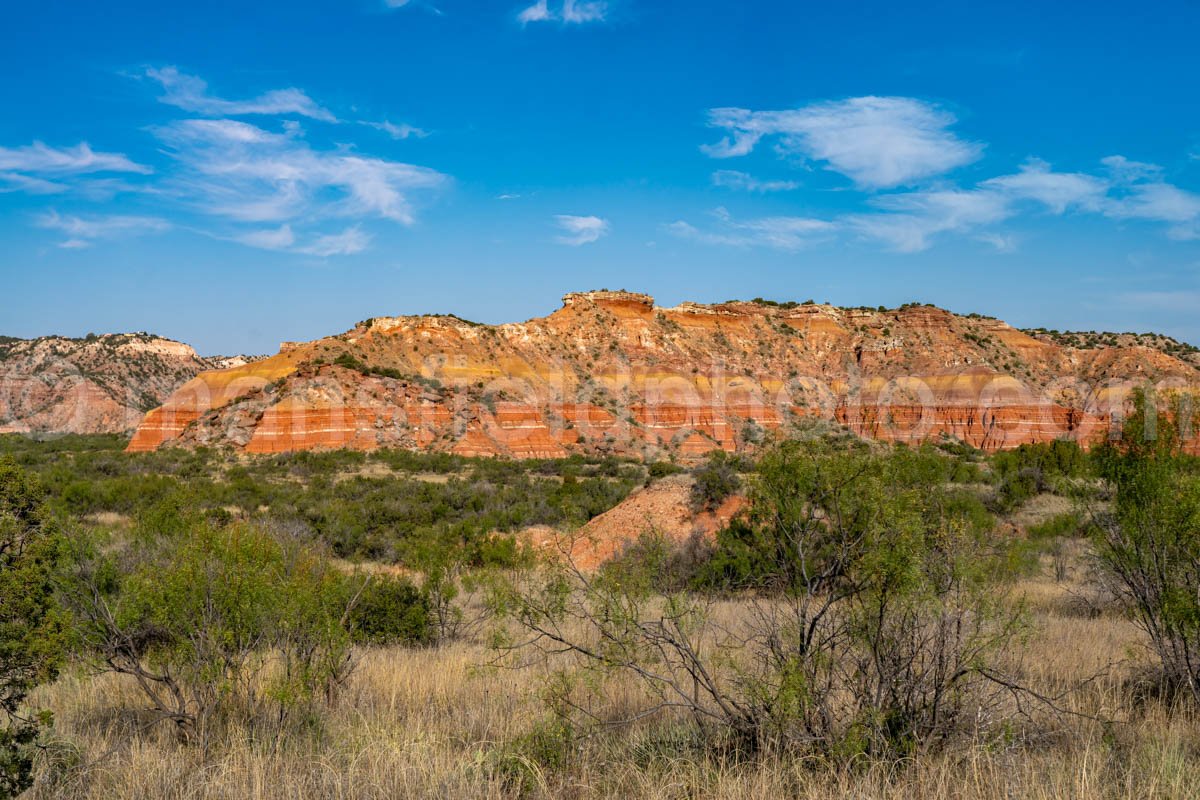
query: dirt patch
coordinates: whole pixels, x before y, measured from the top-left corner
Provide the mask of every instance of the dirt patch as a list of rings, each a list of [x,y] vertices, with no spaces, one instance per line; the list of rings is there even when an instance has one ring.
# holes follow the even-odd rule
[[[562,554],[582,570],[592,570],[619,553],[629,543],[648,533],[658,534],[672,542],[681,543],[697,532],[706,537],[712,537],[745,507],[746,499],[739,495],[731,496],[713,512],[694,513],[690,506],[692,479],[685,474],[665,478],[632,493],[618,505],[593,519],[577,531],[564,532],[544,526],[527,529],[523,534],[531,545],[538,549]]]

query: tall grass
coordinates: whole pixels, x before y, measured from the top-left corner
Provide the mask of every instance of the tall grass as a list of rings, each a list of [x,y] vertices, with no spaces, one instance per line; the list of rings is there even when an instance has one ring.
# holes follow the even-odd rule
[[[1035,690],[1061,699],[1065,713],[1037,710],[1032,723],[943,754],[841,769],[768,755],[749,760],[726,757],[699,746],[685,726],[667,716],[574,738],[557,729],[541,701],[543,684],[555,665],[549,662],[518,671],[488,667],[494,656],[484,641],[461,642],[434,649],[372,649],[363,652],[360,666],[334,707],[303,734],[276,748],[233,723],[225,737],[207,750],[181,745],[167,725],[147,724],[135,688],[115,677],[69,672],[34,698],[56,713],[55,733],[40,761],[33,797],[108,800],[143,798],[236,798],[240,800],[308,800],[312,798],[622,798],[885,798],[971,799],[1046,798],[1192,798],[1200,795],[1200,713],[1139,687],[1144,668],[1138,631],[1126,620],[1080,603],[1083,553],[1076,545],[1068,581],[1055,581],[1048,557],[1042,575],[1020,582],[1015,594],[1026,599],[1036,625],[1022,660],[1025,681]],[[614,718],[636,701],[636,686],[614,686],[604,695]],[[720,613],[737,614],[736,602]]]

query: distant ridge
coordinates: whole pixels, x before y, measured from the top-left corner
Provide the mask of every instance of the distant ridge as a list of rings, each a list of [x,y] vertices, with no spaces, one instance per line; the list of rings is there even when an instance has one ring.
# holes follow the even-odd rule
[[[244,366],[259,357],[200,357],[186,344],[144,332],[95,335],[79,338],[46,336],[28,340],[0,335],[0,433],[127,433],[134,429],[146,411],[160,405],[174,390],[204,370]]]

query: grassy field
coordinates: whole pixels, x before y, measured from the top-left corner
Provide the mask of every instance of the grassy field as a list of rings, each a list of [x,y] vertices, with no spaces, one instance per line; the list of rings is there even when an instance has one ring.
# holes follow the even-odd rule
[[[1039,575],[1018,582],[1012,597],[1029,605],[1033,628],[1022,658],[1025,681],[1038,692],[1063,697],[1061,714],[1042,708],[1003,742],[989,740],[936,755],[842,769],[767,755],[749,759],[723,759],[701,750],[669,715],[606,730],[570,742],[559,738],[541,698],[545,679],[555,664],[519,670],[492,667],[495,655],[482,639],[423,649],[388,648],[365,651],[348,687],[320,727],[308,739],[279,748],[236,725],[208,752],[180,745],[168,725],[144,726],[143,703],[129,684],[113,677],[68,673],[33,698],[56,712],[55,737],[41,764],[35,798],[220,798],[275,800],[310,798],[506,798],[510,797],[721,798],[801,797],[808,798],[1192,798],[1200,785],[1200,714],[1137,689],[1144,667],[1137,630],[1121,617],[1086,606],[1086,544],[1072,541],[1067,581],[1055,581],[1049,558]],[[609,687],[610,708],[596,711],[617,718],[636,701],[637,685]],[[730,600],[719,613],[737,616],[739,603]]]
[[[676,543],[664,554],[650,538],[631,547],[599,577],[569,576],[560,602],[587,609],[603,580],[617,581],[599,628],[587,616],[567,620],[575,642],[622,636],[602,669],[588,669],[588,655],[502,644],[528,640],[538,627],[512,610],[536,597],[542,566],[527,552],[495,549],[506,533],[536,522],[571,530],[675,465],[645,466],[616,460],[523,462],[421,456],[402,452],[297,454],[245,460],[229,453],[171,451],[127,458],[118,439],[36,442],[0,437],[0,450],[46,487],[45,506],[74,555],[59,569],[64,606],[82,633],[65,638],[58,678],[35,688],[25,707],[54,715],[42,733],[29,798],[1190,798],[1200,796],[1200,706],[1188,691],[1168,691],[1144,630],[1097,578],[1097,532],[1120,498],[1079,449],[1055,446],[989,456],[959,447],[920,450],[849,444],[838,438],[751,462],[717,458],[691,471],[698,507],[750,486],[749,512],[705,544]],[[866,671],[908,680],[939,652],[946,622],[969,629],[975,619],[1014,628],[978,662],[953,662],[981,675],[984,668],[1019,684],[1020,692],[994,684],[946,709],[945,737],[884,733],[895,705],[857,675],[813,706],[839,719],[815,742],[789,707],[788,664],[773,664],[772,713],[752,744],[696,713],[716,699],[645,712],[657,703],[639,668],[661,669],[640,624],[667,616],[677,597],[704,610],[691,629],[701,665],[723,673],[731,688],[765,664],[777,633],[784,645],[796,646],[787,627],[762,628],[762,612],[799,591],[818,600],[831,588],[777,580],[796,564],[771,538],[799,495],[805,509],[846,487],[846,497],[796,521],[807,535],[861,550],[840,581],[865,581],[858,597],[833,611],[831,631],[868,622],[877,609],[886,638],[894,630],[918,640],[920,655],[887,673],[878,661]],[[141,666],[210,692],[211,704],[181,728],[154,708],[134,673],[105,661],[126,646]],[[401,574],[395,593],[363,601],[368,625],[416,613],[429,622],[398,632],[399,639],[362,639],[356,598],[372,583]],[[1182,461],[1154,509],[1200,508],[1196,461]],[[353,665],[304,684],[286,666],[311,650]],[[824,663],[901,653],[860,637],[829,650]],[[889,611],[899,628],[884,628],[877,599],[926,615],[915,622]],[[804,693],[824,679],[819,656],[797,671]],[[96,607],[115,608],[116,638],[97,629]],[[1180,531],[1193,531],[1193,516],[1180,519]]]

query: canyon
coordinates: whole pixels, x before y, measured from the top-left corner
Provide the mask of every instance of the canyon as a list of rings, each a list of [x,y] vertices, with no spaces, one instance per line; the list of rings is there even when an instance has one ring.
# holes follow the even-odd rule
[[[692,460],[714,450],[753,450],[772,437],[803,435],[817,425],[840,426],[869,439],[911,443],[949,439],[989,451],[1066,437],[1088,446],[1106,436],[1127,408],[1133,388],[1155,386],[1158,398],[1189,397],[1200,384],[1200,354],[1191,346],[1154,334],[1066,334],[1038,329],[1023,332],[993,317],[962,315],[915,302],[898,308],[843,308],[819,303],[777,303],[761,300],[657,307],[650,295],[602,290],[567,294],[557,312],[524,322],[488,326],[445,314],[366,319],[344,333],[308,342],[287,342],[276,356],[198,373],[145,415],[128,446],[134,453],[166,446],[223,446],[250,454],[313,449],[391,447],[479,456],[555,458],[576,454]]]

